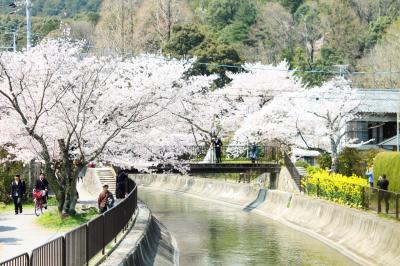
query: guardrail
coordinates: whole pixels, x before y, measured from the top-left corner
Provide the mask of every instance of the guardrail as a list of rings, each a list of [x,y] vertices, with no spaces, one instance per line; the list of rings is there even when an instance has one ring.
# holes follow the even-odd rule
[[[230,145],[226,146],[221,146],[221,153],[222,161],[251,161],[251,157],[253,150],[251,145],[243,146],[237,146]],[[256,162],[278,162],[282,157],[280,148],[278,146],[258,145],[256,147]],[[187,159],[202,161],[206,157],[210,150],[214,152],[213,156],[215,156],[215,152],[215,148],[208,146],[191,146],[187,148],[189,154]]]
[[[356,205],[366,210],[371,210],[379,214],[382,213],[399,220],[400,218],[400,193],[379,189],[379,188],[363,186],[354,184],[346,183],[349,187],[349,193],[345,195],[340,195],[343,201],[343,197],[348,198],[356,199]],[[326,199],[331,200],[338,199],[336,198],[332,199],[333,195],[330,199],[325,193],[318,182],[313,188],[308,191],[307,186],[302,185],[302,190],[307,194]]]
[[[296,167],[293,163],[290,158],[286,152],[285,151],[283,156],[284,158],[284,163],[292,178],[298,187],[300,191],[302,191],[301,178],[301,176],[298,171]]]
[[[128,196],[114,207],[85,224],[65,234],[65,235],[50,241],[34,249],[30,256],[26,253],[0,263],[0,266],[66,266],[72,265],[76,266],[89,265],[89,261],[99,253],[105,254],[105,247],[111,242],[116,239],[117,235],[122,231],[126,230],[130,221],[132,221],[132,217],[137,208],[137,187],[133,180],[128,179],[128,187],[127,185]]]
[[[363,187],[362,194],[363,192],[363,208],[375,211],[378,213],[386,213],[391,216],[396,217],[394,218],[399,219],[400,212],[399,208],[400,208],[399,202],[400,198],[400,194],[396,192],[384,190],[372,187]]]

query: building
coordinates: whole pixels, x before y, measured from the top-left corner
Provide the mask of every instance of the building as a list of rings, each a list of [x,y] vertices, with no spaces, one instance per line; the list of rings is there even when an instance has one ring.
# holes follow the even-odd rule
[[[361,149],[380,148],[390,150],[396,150],[397,138],[396,134],[397,130],[397,113],[400,107],[400,89],[361,89],[358,91],[361,102],[359,109],[359,114],[358,118],[348,123],[347,128],[347,133],[346,138],[347,142],[361,143],[363,142],[368,143],[360,146]]]

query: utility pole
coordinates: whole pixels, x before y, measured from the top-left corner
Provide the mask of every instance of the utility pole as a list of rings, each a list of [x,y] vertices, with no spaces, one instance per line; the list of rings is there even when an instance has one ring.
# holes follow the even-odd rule
[[[31,2],[30,0],[26,0],[26,16],[27,34],[27,48],[26,46],[27,51],[30,50],[30,49],[32,45],[31,41],[32,35],[32,29],[31,12]]]
[[[398,105],[397,116],[397,122],[396,127],[397,125],[396,129],[397,127],[397,152],[399,152],[400,150],[399,151],[400,143],[400,131],[399,127],[400,119],[400,104]]]
[[[16,48],[16,31],[14,31],[13,34],[13,52],[15,53],[17,49]]]

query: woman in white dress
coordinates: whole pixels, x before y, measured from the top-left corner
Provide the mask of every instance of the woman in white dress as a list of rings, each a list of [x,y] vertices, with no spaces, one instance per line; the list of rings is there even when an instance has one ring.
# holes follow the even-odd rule
[[[205,157],[202,162],[203,163],[215,163],[216,161],[216,157],[214,144],[213,137],[211,140],[210,146]]]

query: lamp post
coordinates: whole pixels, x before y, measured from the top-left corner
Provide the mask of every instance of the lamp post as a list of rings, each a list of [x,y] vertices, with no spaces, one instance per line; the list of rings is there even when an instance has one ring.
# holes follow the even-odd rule
[[[31,12],[30,13],[31,7],[31,2],[30,0],[26,0],[26,16],[27,34],[27,45],[26,49],[29,50],[31,47],[32,29]]]

